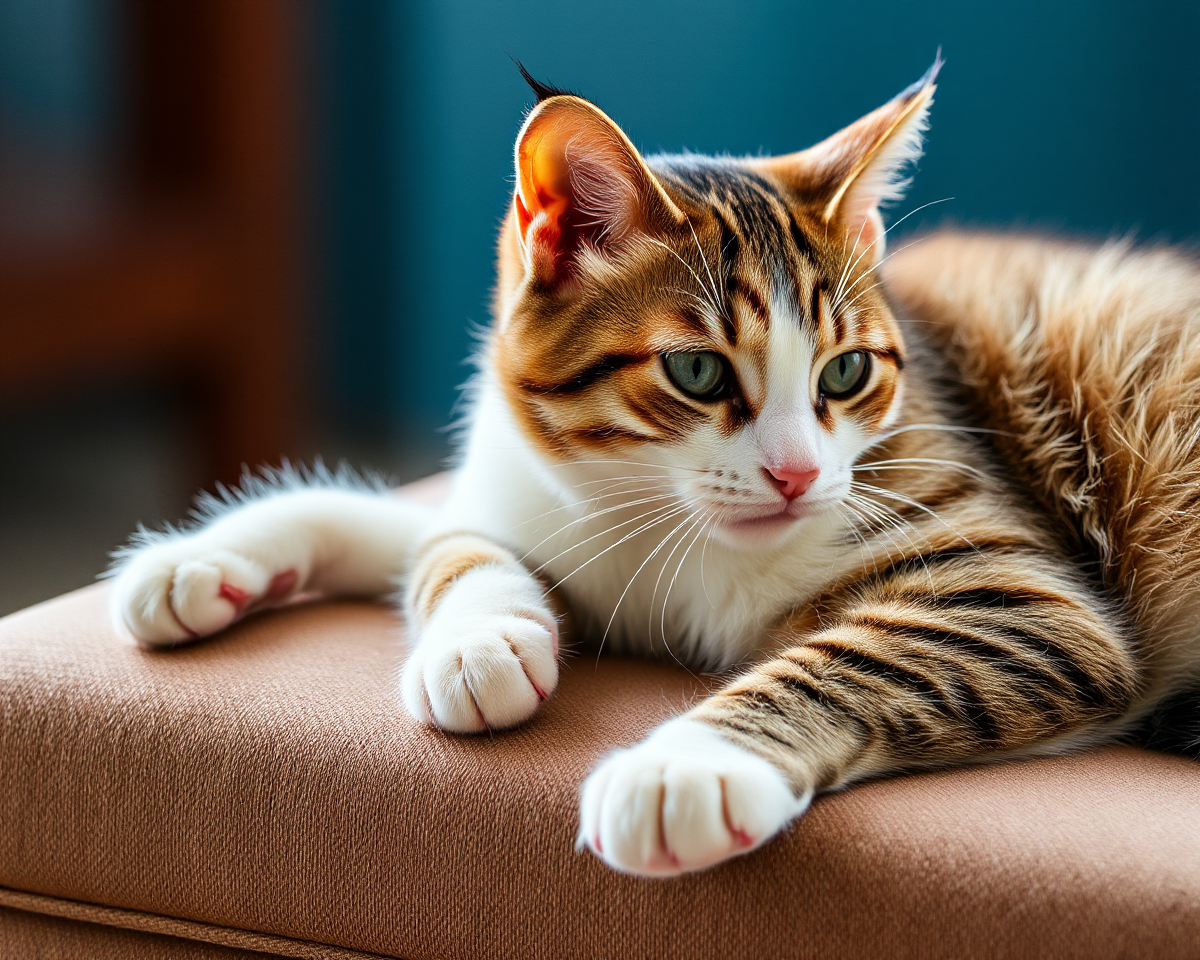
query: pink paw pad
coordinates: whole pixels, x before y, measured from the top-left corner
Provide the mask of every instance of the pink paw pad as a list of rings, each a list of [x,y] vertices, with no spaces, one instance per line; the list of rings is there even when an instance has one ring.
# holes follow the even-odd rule
[[[274,602],[287,598],[295,589],[299,577],[295,570],[288,570],[274,576],[269,585],[265,599],[269,602]]]
[[[239,614],[245,609],[253,598],[250,593],[227,583],[222,583],[219,590],[219,595],[231,603]]]
[[[744,849],[752,847],[756,840],[741,828],[731,830],[732,835],[737,846]]]

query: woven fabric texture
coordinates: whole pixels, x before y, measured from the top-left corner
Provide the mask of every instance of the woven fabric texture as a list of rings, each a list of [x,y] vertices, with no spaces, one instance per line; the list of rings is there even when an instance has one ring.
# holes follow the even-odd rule
[[[7,960],[140,960],[263,960],[268,955],[172,937],[133,931],[0,907],[0,958]]]

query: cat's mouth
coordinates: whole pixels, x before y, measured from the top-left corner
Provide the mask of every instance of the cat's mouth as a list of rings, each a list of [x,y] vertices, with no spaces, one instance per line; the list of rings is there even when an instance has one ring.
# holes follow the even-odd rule
[[[822,513],[829,509],[834,500],[826,498],[810,500],[799,498],[780,506],[768,506],[757,511],[739,510],[720,517],[717,524],[726,531],[735,535],[747,536],[776,534],[782,531],[800,519]]]

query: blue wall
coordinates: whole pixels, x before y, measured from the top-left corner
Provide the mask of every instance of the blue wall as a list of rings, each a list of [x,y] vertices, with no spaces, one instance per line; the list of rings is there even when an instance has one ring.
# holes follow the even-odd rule
[[[781,153],[806,146],[876,106],[923,72],[940,44],[946,57],[928,147],[914,189],[892,216],[949,197],[903,226],[947,220],[969,224],[1016,224],[1101,236],[1133,230],[1141,237],[1192,240],[1200,227],[1200,4],[1193,0],[1012,0],[984,5],[953,0],[741,0],[306,0],[314,69],[312,88],[316,207],[320,211],[316,269],[322,288],[317,355],[339,429],[366,427],[422,444],[436,443],[466,370],[470,324],[486,324],[495,231],[510,196],[512,141],[530,97],[508,56],[520,57],[535,74],[593,97],[646,149]],[[0,145],[19,135],[100,155],[120,119],[121,0],[0,0]]]
[[[41,144],[87,152],[102,151],[110,143],[117,81],[116,64],[120,52],[115,27],[119,17],[113,0],[0,0],[0,138],[33,137]]]
[[[971,224],[1021,224],[1096,236],[1135,230],[1140,237],[1190,240],[1200,226],[1200,3],[1039,2],[1024,0],[986,6],[956,2],[718,2],[711,0],[610,0],[567,4],[514,0],[426,0],[407,4],[365,3],[340,7],[340,17],[369,16],[391,37],[386,114],[393,155],[376,213],[386,223],[388,291],[381,294],[389,325],[390,405],[394,426],[404,435],[424,437],[448,418],[469,346],[468,325],[486,323],[495,231],[511,190],[511,145],[530,97],[508,57],[520,57],[535,75],[582,92],[606,109],[645,150],[780,152],[804,147],[878,105],[925,71],[940,44],[946,58],[927,149],[914,189],[893,215],[951,196],[904,226],[943,221]],[[380,234],[368,231],[340,241],[374,263]],[[377,36],[362,48],[377,53]]]

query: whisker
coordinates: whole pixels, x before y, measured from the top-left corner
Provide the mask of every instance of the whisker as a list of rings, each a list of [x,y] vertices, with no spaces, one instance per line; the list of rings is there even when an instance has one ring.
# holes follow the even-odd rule
[[[914,465],[938,465],[957,469],[986,481],[987,475],[975,467],[956,461],[934,458],[918,458],[896,458],[858,464],[852,467],[851,471],[870,471],[888,469],[901,469]]]
[[[876,535],[886,537],[888,542],[902,556],[906,553],[888,531],[894,531],[906,539],[915,557],[920,561],[926,573],[931,593],[935,588],[931,572],[924,557],[922,548],[915,543],[905,528],[913,526],[911,522],[902,517],[893,509],[867,497],[851,494],[850,496],[858,503],[860,510],[870,508],[877,523],[886,525],[876,530]],[[887,552],[889,562],[891,562],[891,550]]]
[[[649,242],[662,248],[680,261],[694,278],[701,289],[707,297],[708,291],[701,277],[681,255],[664,242],[652,237],[648,237]],[[709,301],[710,306],[719,313],[719,306]]]
[[[664,646],[670,651],[665,630],[665,620],[670,594],[689,554],[703,533],[707,522],[712,514],[711,510],[700,516],[697,532],[689,545],[682,555],[675,572],[670,581],[665,595],[660,618],[660,632],[663,637]],[[678,661],[678,657],[672,652],[672,656]],[[696,528],[695,523],[692,527]],[[690,534],[692,528],[689,529]],[[667,562],[669,564],[669,556]]]
[[[700,573],[702,589],[711,609],[715,612],[716,607],[709,594],[705,577],[705,560],[708,547],[715,529],[716,514],[714,513],[712,519],[708,526],[707,532],[705,536],[705,543],[702,549],[700,567]]]
[[[874,245],[885,238],[890,232],[912,216],[931,206],[955,199],[951,197],[946,197],[921,205],[903,216],[889,226],[862,251],[850,267],[851,272]],[[861,240],[862,227],[860,227],[859,237]],[[866,219],[862,224],[865,228]],[[880,264],[875,264],[876,270]],[[849,289],[853,289],[853,283]],[[884,262],[881,258],[880,263]],[[856,247],[858,242],[856,239]],[[836,300],[840,301],[840,297]]]
[[[872,446],[902,434],[916,430],[923,430],[962,433],[994,434],[1009,436],[1017,436],[1010,432],[986,428],[962,426],[947,424],[925,423],[915,423],[895,428],[879,436],[873,441]]]
[[[831,304],[835,307],[840,301],[842,294],[842,287],[851,268],[851,264],[847,255],[847,261],[840,278],[833,297],[831,299]],[[854,246],[856,247],[860,240],[867,221],[864,219],[860,227]],[[843,256],[846,256],[846,244],[844,237],[843,250]],[[836,311],[831,309],[831,313]]]
[[[892,561],[893,549],[900,554],[904,552],[886,529],[895,528],[895,520],[872,513],[868,514],[864,504],[859,498],[851,495],[838,506],[843,506],[849,511],[853,518],[864,525],[872,534],[872,542],[883,546],[888,563]],[[865,551],[871,551],[870,564],[874,570],[878,571],[878,561],[866,538],[856,526],[851,525],[850,532],[858,542],[864,566],[869,562]],[[887,545],[879,544],[879,537],[886,537]]]
[[[591,563],[603,556],[608,552],[642,532],[670,519],[675,516],[688,510],[687,505],[676,507],[664,507],[648,513],[660,513],[658,517],[643,524],[636,529],[624,535],[620,539],[586,561],[556,583],[552,589],[556,589]],[[664,515],[660,511],[667,511]]]
[[[657,501],[677,499],[674,494],[663,494],[612,506],[571,521],[541,540],[535,545],[520,559],[522,563],[540,546],[579,523],[600,517],[616,511]],[[667,509],[671,504],[666,504],[661,508],[654,508],[633,518],[616,523],[597,533],[573,544],[555,556],[546,561],[533,571],[535,574],[540,572],[549,564],[585,544],[649,515],[659,509]]]
[[[700,243],[690,217],[687,222],[695,244],[700,255],[701,261],[709,278],[710,286],[710,290],[714,299],[714,305],[719,307],[719,296],[714,278],[704,251]]]
[[[975,544],[967,537],[942,518],[939,514],[924,504],[903,494],[857,481],[852,481],[852,484],[857,484],[860,489],[865,489],[880,495],[892,498],[921,510],[957,536],[974,549]]]
[[[681,538],[666,557],[661,568],[653,589],[648,611],[647,626],[649,641],[653,644],[653,634],[652,629],[653,611],[656,603],[657,593],[663,577],[671,559],[678,547],[683,543],[686,538],[686,532],[685,536]]]
[[[515,525],[515,530],[546,519],[556,513],[572,509],[580,509],[584,511],[584,516],[578,519],[584,520],[603,515],[608,509],[604,511],[592,509],[602,501],[620,497],[637,496],[644,493],[649,493],[662,488],[654,484],[649,484],[642,486],[627,486],[619,490],[608,490],[583,499],[562,504]],[[618,509],[624,505],[631,505],[633,501],[629,503],[616,505],[613,509]],[[564,527],[549,535],[552,537],[566,528]]]
[[[866,554],[866,541],[857,528],[857,521],[861,521],[862,517],[857,512],[851,504],[845,501],[835,501],[834,508],[840,515],[844,510],[849,516],[845,517],[847,530],[857,543],[860,551],[860,558],[865,569],[868,562]],[[878,570],[878,564],[872,559],[871,564],[874,569]]]
[[[678,465],[671,465],[622,459],[593,459],[589,460],[577,460],[565,461],[570,465],[607,465],[612,464],[642,466],[665,470],[681,470],[693,473],[706,473],[706,469],[689,467]]]
[[[836,311],[845,313],[851,309],[856,302],[871,291],[883,285],[883,281],[878,281],[855,295],[853,299],[844,304],[839,304]]]
[[[579,482],[574,486],[583,487],[599,484],[606,484],[637,480],[652,480],[661,482],[670,480],[674,478],[659,475],[641,474],[633,474],[615,477],[603,477]]]
[[[676,524],[649,554],[643,559],[619,597],[601,639],[597,655],[601,652],[623,601],[639,575],[647,564],[693,515],[689,507],[685,506],[671,516],[688,511],[688,517]]]

